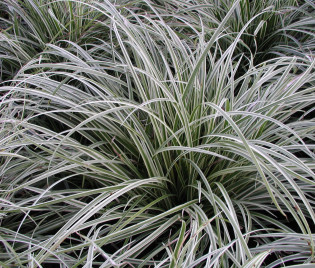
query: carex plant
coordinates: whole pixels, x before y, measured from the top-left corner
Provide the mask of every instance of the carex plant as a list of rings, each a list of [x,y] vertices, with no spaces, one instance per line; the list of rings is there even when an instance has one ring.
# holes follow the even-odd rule
[[[283,1],[283,6],[268,0],[264,6],[251,1],[213,1],[133,1],[11,1],[0,1],[4,11],[0,13],[2,26],[0,50],[2,65],[0,140],[1,168],[0,260],[3,267],[44,267],[50,265],[65,267],[277,267],[314,262],[314,158],[314,141],[315,123],[312,115],[315,100],[313,6],[311,2]],[[269,37],[268,49],[257,49],[263,47],[264,34]]]
[[[0,33],[1,38],[0,51],[0,57],[2,64],[2,71],[0,81],[10,79],[16,74],[21,67],[45,50],[47,44],[56,42],[60,40],[66,40],[74,42],[83,46],[88,42],[96,38],[102,38],[106,33],[99,32],[95,36],[88,33],[98,31],[96,21],[102,19],[102,14],[97,12],[80,2],[66,1],[52,1],[34,0],[30,1],[2,0],[0,4],[1,12],[0,29],[3,29]]]

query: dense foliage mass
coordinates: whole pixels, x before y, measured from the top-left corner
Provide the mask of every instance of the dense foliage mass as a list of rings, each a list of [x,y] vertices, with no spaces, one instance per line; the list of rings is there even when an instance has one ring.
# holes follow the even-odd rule
[[[200,0],[94,0],[0,0],[0,130],[0,267],[179,267],[293,267],[298,264],[315,265],[315,194],[315,121],[313,117],[315,100],[315,6],[313,1],[273,0],[260,1]]]

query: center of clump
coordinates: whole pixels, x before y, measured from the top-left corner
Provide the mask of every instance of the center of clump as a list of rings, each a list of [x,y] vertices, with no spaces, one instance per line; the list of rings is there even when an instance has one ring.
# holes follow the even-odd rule
[[[173,167],[169,172],[168,177],[167,175],[168,180],[165,184],[165,192],[172,196],[169,199],[169,205],[165,208],[169,209],[184,204],[193,200],[198,200],[200,195],[202,198],[201,191],[201,184],[203,188],[202,181],[199,174],[195,169],[191,167],[189,162],[185,159],[179,159]],[[199,186],[199,192],[198,189],[198,184]]]

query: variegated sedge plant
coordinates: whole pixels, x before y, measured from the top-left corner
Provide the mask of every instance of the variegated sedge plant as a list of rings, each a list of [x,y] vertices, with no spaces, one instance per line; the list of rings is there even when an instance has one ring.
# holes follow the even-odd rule
[[[310,267],[314,261],[314,172],[315,166],[314,143],[315,123],[312,115],[315,97],[314,54],[314,4],[309,1],[222,1],[83,1],[2,0],[0,58],[2,63],[0,95],[1,99],[0,144],[1,168],[0,260],[2,267],[118,267],[288,267]]]

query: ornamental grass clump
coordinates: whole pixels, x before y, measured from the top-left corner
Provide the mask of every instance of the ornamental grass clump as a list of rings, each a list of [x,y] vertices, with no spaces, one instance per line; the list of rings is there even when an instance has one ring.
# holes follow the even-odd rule
[[[264,6],[250,1],[216,1],[210,4],[205,1],[62,1],[1,0],[3,6],[0,57],[2,62],[0,156],[1,199],[0,230],[0,262],[3,267],[268,267],[288,267],[297,264],[312,264],[315,260],[314,207],[315,173],[315,124],[313,115],[315,95],[314,24],[314,5],[310,2],[283,1],[283,6],[267,1]]]

